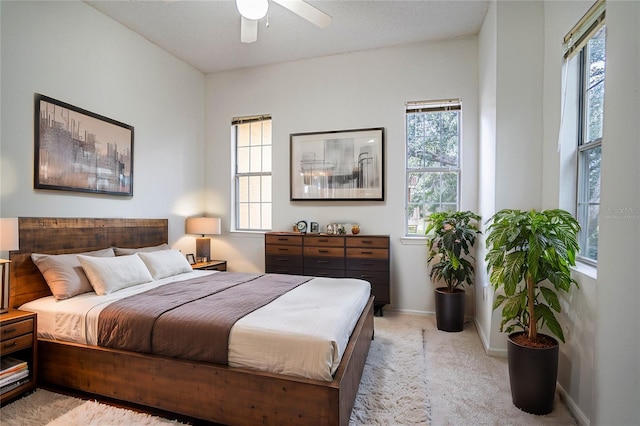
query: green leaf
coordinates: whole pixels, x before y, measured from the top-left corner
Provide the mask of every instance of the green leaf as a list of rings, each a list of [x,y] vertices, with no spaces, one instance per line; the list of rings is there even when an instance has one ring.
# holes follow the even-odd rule
[[[557,294],[554,291],[542,286],[539,289],[550,308],[557,312],[561,312],[561,308]]]
[[[536,307],[536,319],[542,319],[549,330],[553,334],[557,337],[564,343],[565,341],[564,335],[561,327],[555,316],[551,310],[548,306],[539,303]]]

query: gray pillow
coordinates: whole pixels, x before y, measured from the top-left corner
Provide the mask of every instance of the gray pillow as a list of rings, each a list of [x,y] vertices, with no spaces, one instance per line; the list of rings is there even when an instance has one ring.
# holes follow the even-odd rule
[[[115,255],[118,256],[127,255],[131,255],[140,252],[151,252],[163,250],[169,250],[172,248],[168,244],[164,243],[156,246],[141,247],[139,248],[126,248],[114,247]]]
[[[81,253],[77,253],[57,255],[32,253],[31,258],[42,274],[53,295],[56,300],[64,300],[80,294],[94,291],[78,259],[78,254],[96,257],[115,257],[114,251],[110,248],[96,251]]]

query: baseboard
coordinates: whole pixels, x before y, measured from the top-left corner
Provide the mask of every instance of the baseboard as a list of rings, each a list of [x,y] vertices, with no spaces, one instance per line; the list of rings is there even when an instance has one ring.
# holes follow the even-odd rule
[[[483,329],[480,327],[475,318],[473,320],[477,331],[486,354],[493,357],[507,358],[507,350],[505,349],[494,348],[490,347],[489,341],[487,337],[483,332]]]
[[[589,426],[590,422],[589,418],[584,414],[573,400],[560,384],[561,383],[556,383],[556,387],[561,398],[566,405],[568,409],[574,417],[578,423],[582,426]]]

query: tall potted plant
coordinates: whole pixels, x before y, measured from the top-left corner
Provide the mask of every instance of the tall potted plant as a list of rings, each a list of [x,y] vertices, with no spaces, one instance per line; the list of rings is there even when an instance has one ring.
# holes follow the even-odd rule
[[[569,292],[572,286],[578,283],[571,277],[570,266],[575,265],[575,256],[578,249],[577,234],[581,228],[573,216],[566,211],[559,209],[540,211],[526,211],[505,209],[498,212],[491,218],[486,241],[488,251],[486,258],[490,281],[496,293],[493,309],[502,308],[502,319],[499,330],[509,333],[508,344],[508,363],[513,404],[526,412],[541,415],[552,412],[556,386],[559,350],[558,341],[552,337],[538,332],[544,326],[561,341],[565,341],[562,329],[555,315],[561,312],[558,292]]]
[[[477,226],[480,216],[470,211],[446,211],[431,214],[428,218],[426,231],[427,237],[429,275],[433,283],[444,281],[446,287],[435,287],[435,297],[437,328],[440,330],[453,332],[462,331],[464,323],[465,303],[465,295],[464,284],[473,285],[474,266],[470,260],[475,259],[470,254],[470,250],[475,243],[476,237],[480,232]]]

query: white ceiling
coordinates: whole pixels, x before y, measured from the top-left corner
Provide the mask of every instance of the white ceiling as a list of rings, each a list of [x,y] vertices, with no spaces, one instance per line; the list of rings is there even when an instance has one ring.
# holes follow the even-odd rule
[[[162,0],[152,1],[86,0],[88,4],[204,73],[268,64],[430,40],[446,39],[477,34],[488,9],[489,0],[449,0],[377,1],[312,0],[308,2],[331,16],[333,20],[327,28],[321,29],[271,1],[268,15],[269,27],[266,27],[267,17],[259,22],[258,42],[246,44],[240,42],[240,17],[233,0]]]

